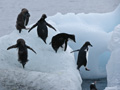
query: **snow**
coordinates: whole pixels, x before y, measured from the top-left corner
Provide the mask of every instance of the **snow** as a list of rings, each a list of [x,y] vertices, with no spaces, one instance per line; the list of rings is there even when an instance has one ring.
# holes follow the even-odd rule
[[[110,41],[109,48],[111,52],[110,60],[109,60],[106,68],[107,70],[107,79],[108,85],[106,86],[111,87],[115,87],[117,88],[113,90],[119,90],[120,88],[120,70],[119,72],[120,66],[120,54],[119,56],[120,52],[120,24],[117,26],[116,26],[114,30]],[[108,90],[110,89],[105,89]]]
[[[76,65],[74,57],[74,55],[69,52],[72,50],[68,45],[67,51],[65,52],[61,49],[59,49],[57,53],[52,49],[51,45],[48,44],[50,43],[52,36],[53,36],[58,33],[51,29],[49,29],[49,34],[47,40],[47,46],[37,35],[37,28],[34,28],[29,34],[27,30],[23,30],[21,34],[16,30],[14,30],[11,34],[7,35],[4,36],[0,38],[0,47],[1,45],[0,52],[1,52],[0,61],[1,65],[0,66],[0,83],[4,89],[1,90],[81,90],[81,84],[82,82],[81,77],[78,70],[76,69]],[[23,38],[26,42],[26,44],[33,48],[37,53],[38,54],[35,54],[31,51],[29,50],[28,56],[29,62],[25,65],[25,69],[23,69],[21,64],[18,62],[17,58],[17,54],[18,50],[17,49],[13,49],[7,50],[8,47],[12,45],[16,44],[17,39],[20,39],[18,38]],[[55,24],[51,22],[53,26]]]

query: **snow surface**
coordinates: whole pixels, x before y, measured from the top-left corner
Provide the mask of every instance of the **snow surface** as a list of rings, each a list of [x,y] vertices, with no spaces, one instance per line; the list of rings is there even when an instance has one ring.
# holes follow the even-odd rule
[[[107,84],[108,82],[107,86],[109,87],[116,88],[113,90],[120,90],[120,69],[119,71],[120,67],[120,24],[117,26],[116,26],[114,30],[110,41],[109,48],[111,50],[111,54],[110,59],[108,62],[107,66],[106,70],[107,68]],[[110,90],[106,88],[105,90]]]
[[[70,13],[63,15],[61,13],[57,13],[56,15],[49,17],[48,16],[48,20],[52,20],[55,24],[56,22],[57,28],[61,31],[59,32],[64,32],[71,33],[75,34],[76,38],[76,44],[70,42],[69,44],[73,50],[79,49],[86,41],[90,41],[93,46],[93,47],[89,49],[91,51],[89,52],[88,69],[89,67],[91,71],[90,72],[86,72],[83,67],[83,69],[81,71],[82,78],[88,79],[99,78],[105,78],[106,76],[106,67],[107,61],[108,61],[110,56],[110,52],[108,48],[108,45],[111,37],[112,31],[116,25],[118,25],[120,22],[120,17],[119,19],[120,13],[120,6],[118,6],[116,10],[112,12],[108,13],[101,14],[95,13],[86,14],[82,13],[83,14],[78,14]],[[75,57],[77,61],[77,57],[78,53],[75,53]]]
[[[29,34],[27,30],[23,30],[21,34],[16,30],[14,30],[11,34],[7,35],[4,36],[0,38],[0,53],[1,51],[0,61],[1,65],[0,66],[0,84],[4,89],[1,90],[81,90],[81,84],[82,82],[81,77],[78,70],[76,69],[76,65],[74,57],[74,55],[69,52],[72,50],[68,45],[67,51],[65,53],[62,48],[58,50],[58,53],[55,53],[55,52],[49,44],[51,40],[52,36],[53,36],[58,33],[51,29],[49,29],[49,35],[47,39],[47,46],[37,35],[37,31],[35,27]],[[18,50],[17,49],[13,49],[7,50],[8,47],[12,45],[16,44],[17,39],[20,39],[18,38],[23,38],[26,42],[26,44],[34,49],[37,53],[38,54],[35,54],[31,51],[29,49],[29,53],[28,56],[29,62],[26,64],[25,69],[23,69],[21,64],[18,62],[17,58],[17,54]],[[55,26],[54,23],[51,24]]]

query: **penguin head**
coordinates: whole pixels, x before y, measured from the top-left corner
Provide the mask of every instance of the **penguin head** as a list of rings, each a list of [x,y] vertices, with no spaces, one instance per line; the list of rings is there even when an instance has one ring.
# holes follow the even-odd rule
[[[20,46],[25,46],[25,41],[22,39],[18,39],[17,41],[17,45]]]
[[[87,41],[87,43],[86,41],[84,45],[86,46],[90,46],[93,47],[89,41]]]
[[[74,40],[72,41],[76,42],[75,37],[75,35],[69,35],[69,39]]]
[[[45,15],[44,13],[41,18],[44,19],[48,18],[47,17],[46,13]]]
[[[91,83],[90,86],[90,90],[97,90],[95,83]]]
[[[29,11],[25,8],[24,8],[20,11],[23,12],[27,12]]]

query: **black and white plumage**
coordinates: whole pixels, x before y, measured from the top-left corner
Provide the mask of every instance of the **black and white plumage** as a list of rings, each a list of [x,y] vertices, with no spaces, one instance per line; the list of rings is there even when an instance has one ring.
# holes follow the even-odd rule
[[[28,53],[27,49],[29,49],[33,51],[35,53],[36,53],[32,48],[25,44],[25,41],[22,39],[18,39],[17,42],[18,43],[7,48],[7,50],[14,48],[18,48],[18,60],[22,65],[24,69],[24,67],[25,65],[28,60],[27,57],[28,59]]]
[[[86,67],[88,58],[88,48],[89,50],[88,46],[92,46],[91,47],[93,46],[89,43],[91,42],[86,41],[88,42],[85,42],[85,43],[80,49],[72,51],[73,52],[79,51],[78,55],[77,64],[77,69],[79,69],[83,64],[85,68],[88,72],[90,70]]]
[[[95,86],[96,82],[93,83],[91,83],[90,86],[90,90],[97,90],[96,85]]]
[[[44,20],[47,18],[46,14],[43,14],[39,21],[30,28],[28,32],[29,32],[34,28],[37,26],[37,32],[38,36],[45,42],[46,45],[46,40],[48,36],[48,30],[47,26],[55,30],[56,32],[56,29],[51,25]]]
[[[66,52],[67,47],[67,43],[69,39],[75,41],[73,42],[77,42],[75,40],[75,35],[71,34],[64,33],[60,33],[52,37],[52,39],[50,44],[51,44],[53,49],[57,52],[57,49],[58,51],[59,47],[62,47],[63,49],[63,44],[65,44],[64,52],[65,50]]]

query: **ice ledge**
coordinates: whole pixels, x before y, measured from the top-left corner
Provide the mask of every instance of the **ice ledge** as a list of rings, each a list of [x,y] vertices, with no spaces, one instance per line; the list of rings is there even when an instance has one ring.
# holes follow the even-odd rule
[[[47,40],[47,45],[39,38],[38,37],[36,33],[38,31],[34,30],[33,30],[29,33],[26,31],[24,29],[20,35],[17,30],[16,30],[11,33],[11,34],[4,36],[0,38],[0,50],[1,54],[0,59],[0,86],[1,86],[6,89],[1,89],[4,90],[48,90],[82,90],[81,87],[82,80],[78,70],[76,68],[76,63],[74,57],[74,55],[69,52],[73,50],[68,46],[67,51],[65,52],[60,48],[56,54],[49,43],[51,40],[52,36],[57,33],[59,33],[52,30],[49,30],[49,34]],[[29,61],[26,65],[24,70],[21,65],[17,60],[17,51],[16,49],[6,50],[7,48],[8,47],[16,43],[16,40],[19,38],[23,38],[26,42],[26,44],[32,47],[37,53],[36,55],[32,52],[28,50],[28,57]]]

